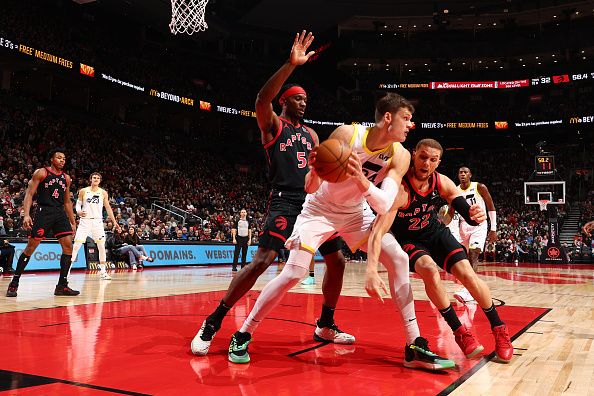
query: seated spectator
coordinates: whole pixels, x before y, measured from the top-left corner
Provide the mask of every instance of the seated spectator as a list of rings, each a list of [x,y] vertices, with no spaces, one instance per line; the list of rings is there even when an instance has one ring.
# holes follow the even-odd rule
[[[133,247],[143,254],[139,258],[140,262],[145,261],[152,262],[155,260],[149,256],[144,247],[145,246],[140,244],[140,240],[136,232],[136,227],[130,227],[127,234],[124,239],[126,244]]]

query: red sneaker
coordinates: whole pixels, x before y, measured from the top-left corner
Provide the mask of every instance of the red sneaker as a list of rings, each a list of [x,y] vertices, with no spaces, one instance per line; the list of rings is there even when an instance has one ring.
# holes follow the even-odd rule
[[[464,353],[467,358],[470,358],[475,356],[484,350],[484,347],[477,341],[469,330],[463,324],[454,332],[455,340],[456,342]]]
[[[493,328],[493,334],[495,338],[496,349],[496,353],[498,358],[500,362],[507,363],[511,361],[513,354],[513,346],[509,337],[506,325],[501,325]]]

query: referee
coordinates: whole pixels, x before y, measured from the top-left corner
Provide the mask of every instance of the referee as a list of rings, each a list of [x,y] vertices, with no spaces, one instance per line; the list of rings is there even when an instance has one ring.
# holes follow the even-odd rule
[[[235,243],[234,257],[232,271],[237,271],[237,265],[240,249],[242,252],[242,261],[241,268],[245,267],[248,247],[251,243],[252,231],[249,226],[249,222],[247,220],[247,212],[245,209],[241,209],[240,214],[240,219],[236,222],[235,226],[232,230],[233,245]]]

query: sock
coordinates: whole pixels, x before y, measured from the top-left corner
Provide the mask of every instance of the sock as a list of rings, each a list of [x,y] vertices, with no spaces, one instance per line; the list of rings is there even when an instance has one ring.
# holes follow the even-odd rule
[[[217,307],[213,313],[207,317],[207,322],[212,323],[210,324],[214,325],[216,331],[218,331],[220,328],[223,320],[226,315],[231,308],[224,303],[222,299],[220,303]]]
[[[491,329],[497,326],[504,325],[504,324],[499,317],[499,316],[495,307],[494,304],[489,308],[487,309],[483,308],[483,310],[489,321],[491,325]]]
[[[334,323],[334,314],[335,308],[328,307],[324,305],[322,305],[322,312],[317,324],[320,327],[330,327],[335,324]]]
[[[416,318],[413,294],[409,274],[409,261],[408,256],[402,249],[392,234],[386,233],[382,239],[382,249],[380,255],[380,261],[388,271],[389,284],[392,300],[395,305],[400,317],[405,333],[407,345],[412,345],[419,336],[420,338],[420,332]]]
[[[12,279],[12,283],[13,282],[18,284],[20,279],[21,274],[23,273],[25,268],[28,263],[30,256],[28,256],[24,253],[22,253],[19,258],[18,260],[16,269]]]
[[[451,305],[447,307],[447,308],[439,310],[439,311],[450,327],[451,327],[452,331],[456,331],[461,325],[461,323],[455,311]]]
[[[310,270],[309,273],[309,277],[314,277],[314,271]]]
[[[70,255],[63,254],[61,255],[60,264],[60,276],[59,280],[58,285],[64,286],[67,285],[67,277],[70,270],[72,256]]]

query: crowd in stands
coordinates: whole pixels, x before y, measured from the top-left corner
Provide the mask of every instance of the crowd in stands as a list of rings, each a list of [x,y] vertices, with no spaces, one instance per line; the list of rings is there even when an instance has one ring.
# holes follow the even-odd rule
[[[261,165],[245,170],[238,170],[233,162],[213,152],[200,151],[189,145],[171,142],[165,143],[157,137],[151,138],[144,134],[131,133],[124,139],[117,139],[115,131],[73,121],[62,116],[50,115],[46,110],[30,108],[23,110],[6,106],[0,107],[0,135],[11,143],[0,150],[0,217],[4,218],[0,232],[13,236],[27,235],[22,229],[23,203],[27,184],[34,170],[46,165],[46,152],[53,147],[64,147],[67,155],[66,171],[72,178],[71,191],[74,197],[78,189],[85,187],[91,172],[98,171],[103,175],[102,186],[109,192],[116,219],[123,228],[137,227],[143,239],[175,240],[179,239],[230,242],[232,223],[242,207],[247,209],[256,231],[260,230],[265,211],[267,186]],[[177,206],[192,215],[184,219],[165,209],[150,210],[153,202]]]
[[[47,150],[57,146],[65,146],[67,158],[66,172],[73,178],[72,193],[85,186],[91,172],[98,171],[103,175],[102,186],[108,190],[117,221],[127,231],[133,227],[141,239],[230,242],[232,226],[242,207],[247,209],[256,244],[265,216],[268,186],[265,177],[264,157],[249,166],[239,166],[235,157],[195,144],[194,140],[153,131],[57,112],[39,104],[15,105],[6,101],[0,108],[0,139],[11,143],[0,148],[0,235],[26,236],[22,228],[23,202],[28,181],[35,169],[44,166]],[[0,35],[62,57],[87,63],[121,78],[195,98],[202,98],[237,108],[252,108],[258,89],[279,64],[216,50],[205,56],[190,56],[196,48],[168,47],[163,40],[124,34],[125,26],[97,31],[107,22],[87,13],[83,19],[72,6],[57,10],[42,1],[23,2],[9,0],[0,14]],[[499,260],[538,260],[549,237],[547,220],[537,206],[525,206],[522,184],[532,174],[534,153],[517,145],[498,150],[484,148],[476,151],[446,152],[439,170],[456,181],[457,166],[470,166],[475,180],[485,183],[493,196],[499,219],[499,240],[488,249]],[[591,90],[574,90],[574,95],[565,95],[561,86],[538,98],[526,93],[496,97],[491,94],[471,95],[459,99],[455,93],[439,96],[429,93],[415,93],[418,102],[416,118],[426,121],[481,121],[476,115],[490,119],[545,119],[579,115],[594,106]],[[324,76],[312,77],[303,67],[293,76],[306,87],[310,97],[307,118],[323,120],[372,120],[373,93],[352,92],[338,97],[322,88]],[[555,149],[559,177],[568,182],[567,202],[581,202],[582,224],[592,219],[592,192],[584,200],[583,191],[593,191],[592,174],[576,174],[576,168],[593,169],[592,142],[580,147],[575,145]],[[236,121],[231,118],[220,123],[221,135],[233,138]],[[592,240],[580,235],[579,244],[590,246]],[[560,218],[568,211],[561,207]]]
[[[50,147],[61,146],[66,148],[67,162],[66,171],[71,175],[73,198],[77,190],[85,186],[90,173],[99,170],[103,176],[102,186],[108,190],[116,220],[126,232],[133,227],[142,240],[231,242],[231,230],[241,208],[246,208],[252,225],[255,245],[264,220],[268,187],[266,182],[263,164],[244,170],[239,170],[232,161],[212,152],[198,151],[192,146],[172,141],[165,143],[157,136],[129,130],[125,139],[114,139],[115,132],[107,128],[74,121],[66,115],[56,115],[42,107],[23,109],[5,104],[0,109],[0,135],[10,143],[0,153],[0,234],[23,237],[27,234],[22,230],[23,202],[27,184],[34,169],[44,166],[45,154]],[[463,164],[471,168],[474,179],[483,182],[488,186],[497,208],[499,221],[498,232],[499,240],[492,246],[487,246],[487,259],[538,261],[548,240],[548,225],[544,212],[539,212],[538,207],[524,205],[522,183],[530,174],[532,159],[512,150],[459,153],[446,153],[440,171],[455,180],[457,167]],[[584,202],[582,212],[584,222],[592,217],[592,192]],[[170,211],[171,205],[184,210],[186,219],[176,215],[176,210]],[[562,220],[566,211],[561,206],[559,216]],[[511,155],[517,158],[515,162],[506,161]],[[561,149],[559,163],[565,157]],[[106,222],[106,228],[110,229],[114,226]]]

